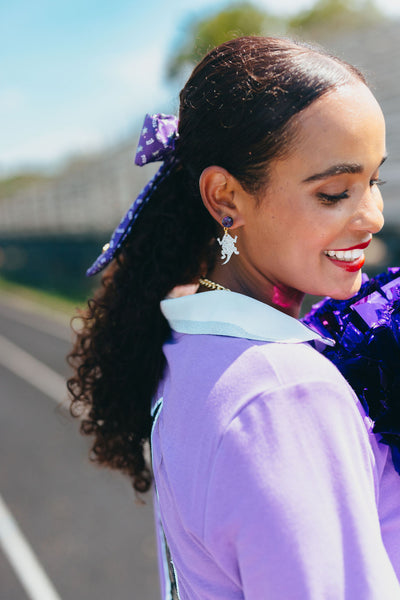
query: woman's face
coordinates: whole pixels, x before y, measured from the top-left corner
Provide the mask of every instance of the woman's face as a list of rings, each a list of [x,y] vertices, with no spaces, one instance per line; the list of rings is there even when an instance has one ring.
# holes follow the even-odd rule
[[[246,292],[291,313],[291,303],[298,301],[303,294],[326,295],[343,300],[357,292],[361,283],[361,268],[364,262],[364,250],[372,238],[383,226],[383,205],[379,184],[379,168],[386,154],[384,120],[380,107],[367,87],[359,82],[337,88],[323,96],[298,115],[297,138],[289,157],[272,162],[268,187],[260,203],[244,202],[242,206],[243,227],[237,230],[240,255],[236,264],[236,280],[241,280]],[[265,290],[263,294],[252,292],[252,288]]]

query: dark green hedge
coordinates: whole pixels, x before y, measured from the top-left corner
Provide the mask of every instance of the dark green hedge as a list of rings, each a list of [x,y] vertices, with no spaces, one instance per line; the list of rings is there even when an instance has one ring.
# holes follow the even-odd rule
[[[89,279],[85,277],[85,271],[95,259],[100,252],[105,241],[103,237],[90,235],[85,236],[45,236],[41,237],[27,236],[0,236],[0,275],[11,281],[50,292],[56,293],[75,300],[85,300],[98,283],[99,276]]]

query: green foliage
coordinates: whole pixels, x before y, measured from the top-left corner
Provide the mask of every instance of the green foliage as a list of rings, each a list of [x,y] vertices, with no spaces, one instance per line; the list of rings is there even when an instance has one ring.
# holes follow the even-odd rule
[[[376,6],[374,0],[318,0],[314,6],[307,10],[301,12],[290,19],[288,23],[288,29],[295,32],[300,31],[313,32],[316,30],[327,31],[335,31],[354,28],[364,26],[377,20],[383,18],[382,15]]]
[[[278,27],[282,20],[248,2],[242,2],[224,9],[213,16],[190,22],[186,28],[185,40],[170,61],[167,68],[167,77],[172,80],[179,75],[188,65],[194,65],[211,49],[232,38],[247,35],[261,35]]]

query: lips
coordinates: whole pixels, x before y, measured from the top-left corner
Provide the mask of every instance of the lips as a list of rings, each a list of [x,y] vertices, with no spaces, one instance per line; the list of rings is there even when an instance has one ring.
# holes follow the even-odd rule
[[[363,250],[368,246],[371,240],[356,245],[348,248],[342,249],[327,250],[323,252],[332,263],[350,272],[355,272],[362,268],[365,261],[365,258]]]
[[[343,249],[337,249],[337,251],[347,251],[357,249],[365,249],[370,244],[371,240],[371,239],[365,242],[361,243],[360,243],[351,247],[350,247]]]
[[[337,266],[349,272],[355,272],[361,269],[365,262],[365,257],[363,253],[362,256],[359,258],[351,262],[343,260],[335,259],[328,256],[329,260]]]

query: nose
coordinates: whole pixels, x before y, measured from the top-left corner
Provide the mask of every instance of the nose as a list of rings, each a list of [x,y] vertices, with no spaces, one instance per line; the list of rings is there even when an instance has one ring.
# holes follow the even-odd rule
[[[384,224],[383,209],[383,200],[380,190],[374,186],[366,191],[359,203],[358,209],[352,220],[352,224],[355,229],[366,231],[372,234],[378,233],[382,228]]]

